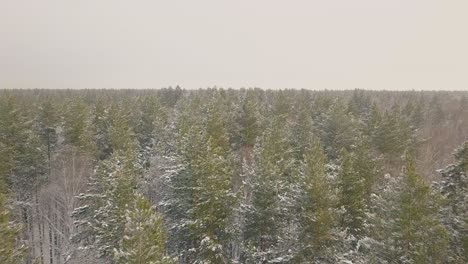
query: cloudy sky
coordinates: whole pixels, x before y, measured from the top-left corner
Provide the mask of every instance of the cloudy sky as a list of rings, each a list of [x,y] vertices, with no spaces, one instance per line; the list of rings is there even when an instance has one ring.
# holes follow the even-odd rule
[[[319,89],[427,89],[468,90],[468,0],[226,0],[0,0],[0,88],[156,88],[179,85],[185,88],[224,87],[298,88]]]

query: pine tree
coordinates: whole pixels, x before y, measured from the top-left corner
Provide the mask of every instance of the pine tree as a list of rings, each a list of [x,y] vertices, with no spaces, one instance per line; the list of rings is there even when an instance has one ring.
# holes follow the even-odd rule
[[[376,145],[380,152],[389,156],[393,158],[401,155],[403,151],[402,147],[403,147],[400,143],[401,141],[399,137],[399,126],[397,117],[395,112],[390,112],[386,111],[383,116],[381,123],[380,128],[375,136],[375,141]]]
[[[58,128],[59,117],[57,111],[55,107],[49,99],[41,104],[36,122],[37,122],[37,127],[38,133],[42,142],[46,147],[45,148],[47,152],[48,168],[50,174],[51,160],[52,154],[57,144],[58,139],[57,126]]]
[[[135,139],[135,135],[130,125],[129,119],[130,115],[125,105],[119,105],[115,104],[111,106],[109,116],[110,120],[109,131],[108,129],[109,137],[109,142],[113,153],[120,153],[125,152],[129,150],[133,151],[136,150],[137,146]]]
[[[348,114],[345,106],[341,100],[336,100],[326,112],[321,115],[315,123],[319,131],[319,135],[324,146],[324,149],[330,159],[338,159],[341,148],[344,148],[349,151],[359,135],[357,120],[352,115]]]
[[[136,195],[130,206],[126,209],[125,216],[125,226],[122,240],[119,249],[116,249],[115,255],[116,263],[129,264],[169,264],[175,262],[166,255],[166,233],[164,229],[164,221],[154,210],[147,199],[140,195]]]
[[[168,228],[169,236],[169,246],[173,251],[169,252],[176,254],[182,263],[193,263],[197,260],[197,255],[200,239],[196,235],[192,227],[195,220],[193,212],[195,205],[195,179],[192,161],[199,155],[200,151],[204,146],[202,122],[199,118],[204,117],[200,113],[200,103],[199,98],[195,97],[190,101],[185,101],[181,105],[182,109],[178,109],[179,113],[177,122],[167,133],[175,136],[168,138],[167,148],[162,156],[161,166],[163,183],[166,187],[161,204],[169,224]]]
[[[210,99],[209,103],[202,107],[196,97],[180,114],[176,142],[177,149],[171,149],[164,159],[167,163],[164,178],[169,190],[162,201],[166,214],[173,224],[169,227],[170,237],[170,244],[176,248],[182,262],[187,263],[225,263],[229,261],[228,249],[232,232],[230,226],[232,219],[232,212],[235,202],[236,196],[232,191],[232,178],[233,174],[229,140],[226,131],[221,102],[224,98],[216,96]],[[199,114],[200,119],[193,118],[194,114],[201,111],[205,112],[205,116]]]
[[[367,138],[363,137],[359,139],[359,140],[353,150],[354,154],[354,170],[363,181],[364,191],[364,195],[367,203],[373,191],[373,187],[379,178],[378,174],[380,170],[379,167],[379,163],[377,158],[375,158],[371,150],[370,145]]]
[[[349,102],[348,103],[348,112],[350,112],[354,114],[354,116],[358,117],[362,120],[366,120],[370,112],[371,108],[371,102],[370,97],[366,94],[364,90],[356,89],[355,89],[351,98]]]
[[[376,137],[378,136],[378,131],[380,128],[382,117],[381,113],[376,103],[374,102],[371,107],[369,117],[366,121],[365,125],[363,129],[364,135],[372,139],[372,142],[376,141]]]
[[[7,207],[5,194],[0,193],[0,254],[0,263],[5,264],[18,264],[23,263],[25,254],[26,248],[18,242],[19,237],[21,230],[20,225],[11,222],[10,215],[10,208]]]
[[[27,140],[27,129],[25,125],[25,118],[21,115],[20,111],[17,107],[16,102],[14,97],[8,95],[1,97],[0,106],[0,173],[1,181],[11,185],[11,177],[17,164],[17,157],[20,152],[24,152],[25,145],[24,145]]]
[[[9,96],[0,98],[0,196],[7,193],[14,197],[18,217],[18,221],[28,227],[34,220],[31,206],[38,189],[45,180],[45,176],[47,172],[47,160],[43,146],[39,137],[33,127],[32,118],[27,114],[25,109],[18,103],[15,97]],[[32,236],[30,230],[21,230],[21,237],[26,240],[32,241]],[[5,222],[5,237],[10,235],[7,227]],[[6,214],[3,219],[8,220],[8,216]],[[9,241],[8,244],[12,241],[10,236]],[[0,199],[7,199],[3,197]]]
[[[228,229],[229,221],[232,215],[232,208],[235,203],[236,197],[231,191],[232,171],[228,160],[223,155],[222,148],[213,146],[214,144],[209,141],[206,146],[207,150],[202,152],[198,159],[193,161],[192,165],[194,170],[195,183],[193,215],[196,221],[191,225],[197,237],[201,238],[200,245],[200,252],[202,259],[202,263],[228,263],[226,251],[231,235]]]
[[[193,190],[192,172],[190,164],[179,153],[169,153],[164,156],[160,166],[163,171],[162,179],[165,186],[167,186],[162,200],[160,204],[168,221],[168,230],[169,234],[168,241],[168,246],[171,250],[171,253],[176,254],[182,263],[192,263],[194,259],[194,249],[196,245],[196,241],[189,224],[194,220],[191,213],[193,209]]]
[[[313,122],[310,110],[306,102],[302,102],[298,107],[298,111],[296,119],[292,127],[292,143],[295,150],[295,159],[299,161],[303,159],[305,152],[306,148],[310,147],[311,140],[310,142],[311,133],[315,130],[313,126]]]
[[[193,219],[197,219],[191,225],[192,231],[199,244],[198,251],[197,249],[199,263],[227,263],[229,258],[227,251],[228,246],[232,235],[228,228],[232,217],[233,204],[235,204],[236,196],[232,191],[231,185],[233,178],[233,171],[231,168],[229,141],[226,133],[224,121],[217,101],[209,111],[209,117],[207,121],[206,132],[199,137],[199,146],[202,146],[192,158],[190,162],[193,173],[194,186],[193,197]]]
[[[112,149],[110,145],[109,138],[109,132],[110,122],[109,111],[107,107],[104,102],[99,98],[94,107],[93,120],[91,125],[92,129],[92,135],[95,142],[96,148],[96,153],[95,153],[97,160],[103,160],[109,158],[112,153]]]
[[[369,263],[368,254],[364,253],[369,236],[373,234],[369,229],[370,223],[370,198],[374,190],[374,184],[377,178],[377,173],[376,164],[371,156],[368,144],[364,138],[361,138],[350,154],[345,150],[342,151],[341,164],[338,175],[339,199],[338,204],[340,208],[340,233],[337,234],[339,242],[335,245],[339,254],[337,259],[350,261],[353,263]]]
[[[406,163],[403,180],[402,190],[400,196],[400,204],[399,215],[395,222],[395,244],[393,245],[396,250],[399,261],[406,263],[424,264],[425,263],[444,263],[447,256],[447,248],[448,240],[447,231],[440,222],[437,217],[438,210],[437,199],[431,192],[430,187],[426,184],[421,176],[416,173],[413,158],[408,154],[406,154]]]
[[[79,148],[84,151],[89,152],[94,152],[94,147],[93,143],[91,139],[92,137],[91,133],[90,124],[89,110],[87,106],[81,98],[73,98],[73,100],[69,101],[64,108],[63,118],[62,122],[63,130],[63,134],[65,139],[65,143],[72,145]]]
[[[416,142],[414,140],[414,130],[409,125],[407,120],[405,120],[400,111],[400,107],[398,105],[394,105],[392,111],[387,111],[383,116],[379,128],[374,136],[374,143],[379,151],[386,156],[386,158],[392,162],[398,161],[405,151],[414,151]]]
[[[246,246],[246,263],[265,263],[277,261],[288,261],[296,254],[290,251],[295,248],[293,245],[297,237],[293,228],[296,219],[294,199],[295,180],[293,171],[294,161],[294,153],[288,138],[289,129],[284,123],[285,115],[275,118],[270,126],[264,133],[262,139],[258,141],[254,151],[255,163],[256,167],[254,168],[256,176],[253,181],[252,192],[252,203],[247,210],[246,221],[246,229],[244,233]]]
[[[345,150],[342,150],[341,157],[341,167],[338,176],[338,182],[340,190],[339,205],[344,211],[342,216],[341,223],[342,228],[355,238],[358,239],[363,235],[367,208],[366,199],[366,187],[365,178],[363,178],[357,170],[359,166],[356,166],[356,158],[354,153],[350,153]]]
[[[298,202],[301,209],[300,214],[300,238],[301,250],[294,262],[303,263],[321,263],[333,261],[333,255],[329,250],[332,246],[335,239],[335,235],[336,219],[337,213],[335,209],[336,197],[326,170],[327,159],[323,152],[322,148],[318,139],[311,136],[305,149],[303,161],[300,165],[300,169],[302,184],[302,194],[301,198]]]
[[[120,245],[123,238],[123,232],[125,228],[125,213],[134,198],[138,178],[141,174],[141,169],[138,163],[135,144],[125,115],[117,114],[117,110],[114,109],[112,120],[112,125],[109,130],[109,138],[113,151],[112,155],[109,159],[101,161],[98,165],[95,173],[89,181],[89,188],[85,193],[78,195],[83,205],[75,210],[73,215],[77,220],[76,222],[78,231],[73,240],[98,251],[99,257],[109,260],[113,260],[113,255]]]
[[[445,196],[447,201],[442,208],[442,212],[443,222],[449,232],[451,240],[450,243],[451,254],[450,259],[450,263],[468,263],[468,142],[464,142],[455,152],[456,164],[447,167],[441,171],[442,179],[441,183],[439,184],[440,192]]]
[[[253,90],[248,90],[242,106],[242,116],[241,120],[242,124],[242,141],[244,146],[248,146],[253,147],[255,143],[257,137],[259,133],[259,126],[257,118],[257,109],[256,103],[255,94]]]
[[[110,260],[113,258],[114,250],[118,248],[123,235],[125,221],[124,214],[132,198],[131,193],[132,187],[125,184],[128,180],[123,178],[129,175],[123,175],[122,161],[117,157],[113,156],[111,159],[101,162],[95,174],[90,180],[87,192],[79,195],[78,197],[83,205],[75,210],[73,213],[78,232],[74,236],[73,240],[98,252],[98,257]]]
[[[16,195],[18,200],[23,201],[30,199],[35,190],[44,179],[46,172],[46,160],[45,153],[42,148],[40,140],[32,128],[32,122],[16,102],[14,97],[7,97],[1,98],[0,107],[0,170],[0,177],[11,189]]]
[[[144,166],[147,168],[150,166],[149,161],[151,155],[154,147],[162,141],[162,133],[164,133],[164,127],[167,123],[167,110],[162,105],[158,97],[153,96],[149,97],[145,97],[143,100],[139,100],[140,107],[137,113],[137,122],[135,125],[135,135],[139,145],[139,150],[142,157]]]

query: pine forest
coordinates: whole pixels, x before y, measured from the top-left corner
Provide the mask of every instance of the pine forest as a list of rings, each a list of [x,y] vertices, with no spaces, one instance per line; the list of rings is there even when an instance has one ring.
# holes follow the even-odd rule
[[[0,264],[7,264],[282,264],[322,263],[327,264],[413,264],[468,264],[468,92],[459,91],[281,90],[211,88],[192,90],[176,88],[114,90],[110,89],[82,90],[13,89],[0,91]]]

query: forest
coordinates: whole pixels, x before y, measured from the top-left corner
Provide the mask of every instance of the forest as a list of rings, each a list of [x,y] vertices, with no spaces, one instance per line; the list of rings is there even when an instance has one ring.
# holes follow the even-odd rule
[[[318,263],[331,264],[398,263],[409,264],[468,263],[468,92],[458,91],[285,90],[207,88],[196,90],[169,87],[163,89],[129,90],[95,89],[74,90],[22,89],[0,90],[0,264],[215,264]]]

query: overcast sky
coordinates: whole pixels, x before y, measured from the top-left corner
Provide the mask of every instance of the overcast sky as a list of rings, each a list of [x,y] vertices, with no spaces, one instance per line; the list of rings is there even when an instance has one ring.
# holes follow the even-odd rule
[[[179,85],[185,88],[227,87],[296,88],[321,89],[427,89],[468,90],[468,0],[216,0],[126,0],[0,0],[0,88],[158,88]]]

